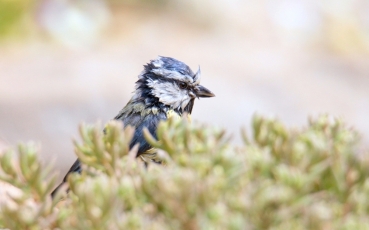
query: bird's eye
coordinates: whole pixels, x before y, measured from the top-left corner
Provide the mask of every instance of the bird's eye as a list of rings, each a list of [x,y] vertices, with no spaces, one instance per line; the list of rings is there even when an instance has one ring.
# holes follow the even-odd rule
[[[180,88],[183,89],[187,88],[188,84],[187,86],[187,83],[183,82],[180,82],[179,85]]]

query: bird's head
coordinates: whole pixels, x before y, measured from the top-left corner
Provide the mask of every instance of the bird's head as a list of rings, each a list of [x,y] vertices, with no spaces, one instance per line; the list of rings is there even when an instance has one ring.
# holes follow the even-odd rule
[[[140,97],[144,101],[146,105],[156,105],[158,102],[164,105],[180,112],[186,112],[191,113],[195,98],[206,97],[211,97],[215,96],[212,92],[203,86],[200,85],[201,75],[200,67],[196,73],[195,73],[184,63],[173,58],[160,56],[156,59],[151,61],[146,65],[144,67],[144,71],[139,75],[139,79],[136,83],[136,97]]]

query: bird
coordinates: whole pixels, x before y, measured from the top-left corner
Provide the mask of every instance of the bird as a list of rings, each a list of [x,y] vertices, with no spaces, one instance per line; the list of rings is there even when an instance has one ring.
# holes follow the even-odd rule
[[[138,144],[138,149],[136,157],[140,157],[144,161],[146,166],[150,162],[155,162],[156,150],[145,140],[143,132],[145,128],[150,132],[153,137],[157,138],[156,131],[158,125],[160,121],[165,120],[174,115],[181,116],[185,114],[190,115],[196,98],[207,98],[216,96],[210,90],[200,84],[201,76],[200,66],[195,74],[185,63],[170,57],[159,56],[145,65],[143,71],[139,74],[138,79],[135,84],[135,90],[130,100],[119,112],[113,119],[118,120],[123,122],[123,126],[133,126],[135,129],[133,137],[130,143],[130,148]],[[55,188],[51,195],[52,199],[66,182],[69,175],[73,173],[81,173],[82,168],[79,160],[77,159],[66,174],[61,184]]]

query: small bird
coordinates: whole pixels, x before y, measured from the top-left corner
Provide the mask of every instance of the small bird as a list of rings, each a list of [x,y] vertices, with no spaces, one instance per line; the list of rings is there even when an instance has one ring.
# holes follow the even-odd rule
[[[156,131],[158,124],[161,120],[165,120],[174,114],[181,116],[185,113],[191,114],[194,104],[195,98],[203,98],[216,96],[210,90],[200,85],[201,75],[200,67],[196,73],[195,73],[184,63],[173,58],[160,56],[156,60],[151,60],[148,64],[144,65],[144,69],[140,74],[136,83],[134,94],[127,104],[118,114],[114,119],[122,121],[125,127],[129,125],[135,127],[135,132],[130,144],[130,149],[138,143],[139,147],[136,157],[140,157],[146,164],[151,161],[155,161],[156,152],[145,139],[143,133],[143,129],[147,128],[150,133],[156,138]],[[66,181],[69,174],[74,173],[81,173],[81,168],[80,161],[77,159],[65,176],[62,182],[51,194],[52,198]]]

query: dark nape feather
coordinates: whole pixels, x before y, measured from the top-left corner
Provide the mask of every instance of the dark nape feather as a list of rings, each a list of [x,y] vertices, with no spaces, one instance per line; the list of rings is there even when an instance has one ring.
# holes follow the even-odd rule
[[[151,61],[149,64],[148,62],[145,66],[144,64],[144,69],[147,73],[148,72],[155,68],[155,67],[152,63]]]

